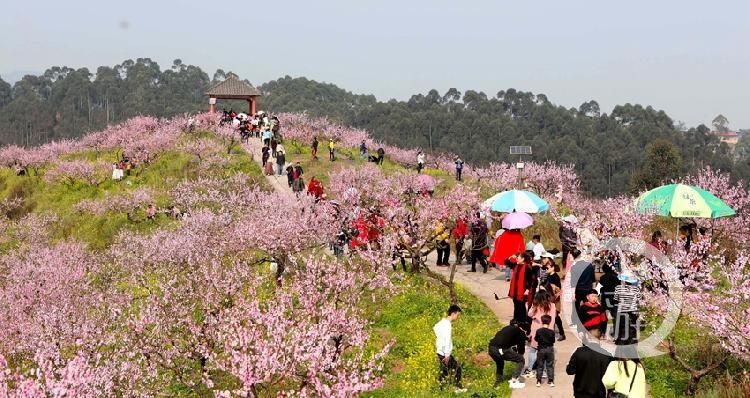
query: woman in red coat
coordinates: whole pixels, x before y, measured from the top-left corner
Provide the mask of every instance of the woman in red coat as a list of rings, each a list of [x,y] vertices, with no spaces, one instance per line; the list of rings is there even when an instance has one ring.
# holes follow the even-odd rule
[[[528,321],[527,305],[531,304],[533,296],[534,282],[535,282],[532,270],[532,258],[528,253],[523,251],[517,256],[514,255],[508,258],[506,265],[513,265],[513,274],[510,284],[508,296],[513,300],[514,306],[514,319],[520,322],[524,322]]]
[[[489,261],[498,265],[505,264],[505,260],[511,256],[523,252],[525,249],[525,243],[523,235],[517,228],[513,230],[508,230],[504,232],[496,239],[494,249]]]

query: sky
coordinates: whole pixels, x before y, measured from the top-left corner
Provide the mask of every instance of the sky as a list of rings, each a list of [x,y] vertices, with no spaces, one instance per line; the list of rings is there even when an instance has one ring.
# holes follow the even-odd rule
[[[126,2],[27,0],[0,4],[0,76],[11,78],[21,72],[42,72],[50,66],[87,67],[94,71],[98,65],[115,65],[127,59],[150,57],[165,70],[177,58],[206,70],[210,77],[217,68],[234,72],[256,85],[287,75],[329,82],[356,93],[374,94],[379,100],[402,99],[437,88],[442,94],[450,88],[483,91],[490,97],[507,88],[546,94],[552,102],[570,108],[594,98],[607,113],[617,104],[638,103],[666,111],[673,119],[689,126],[709,123],[719,113],[729,118],[731,128],[750,128],[750,0],[715,0],[545,1],[346,0],[243,2],[130,0]]]

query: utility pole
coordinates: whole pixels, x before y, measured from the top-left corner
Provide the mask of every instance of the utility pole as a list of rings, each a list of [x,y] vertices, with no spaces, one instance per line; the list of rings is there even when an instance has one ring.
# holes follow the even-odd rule
[[[518,175],[517,184],[519,189],[523,188],[522,182],[523,180],[523,171],[524,167],[523,158],[524,155],[532,156],[532,150],[531,146],[510,146],[510,155],[518,155],[520,160],[516,164],[516,168],[518,171]]]

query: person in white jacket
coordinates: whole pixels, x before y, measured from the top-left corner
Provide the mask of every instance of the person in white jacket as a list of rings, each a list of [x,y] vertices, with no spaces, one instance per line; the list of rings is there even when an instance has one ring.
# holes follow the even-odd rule
[[[425,156],[423,152],[419,151],[417,157],[417,172],[420,173],[421,173],[422,169],[424,169],[425,160]]]
[[[450,369],[455,369],[455,379],[454,384],[456,388],[455,393],[466,392],[461,383],[462,371],[461,367],[452,354],[453,347],[452,336],[452,323],[458,319],[462,309],[457,305],[453,304],[449,307],[447,316],[434,325],[433,330],[436,336],[436,352],[439,360],[440,368],[440,374],[439,378],[441,382],[447,377]]]

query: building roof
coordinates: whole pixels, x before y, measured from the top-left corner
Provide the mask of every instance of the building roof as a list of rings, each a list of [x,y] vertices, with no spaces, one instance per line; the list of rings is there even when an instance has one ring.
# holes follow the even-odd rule
[[[740,133],[733,131],[721,132],[719,131],[711,131],[711,134],[721,137],[738,137]]]
[[[258,89],[249,84],[234,77],[230,77],[216,84],[207,90],[205,94],[212,97],[237,97],[260,96],[263,94]]]

